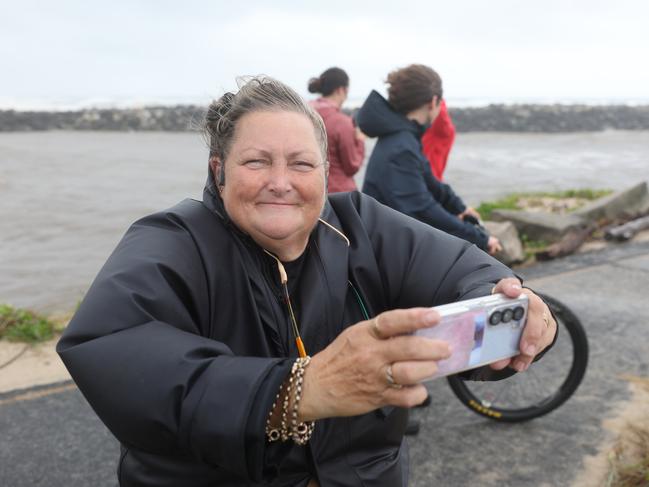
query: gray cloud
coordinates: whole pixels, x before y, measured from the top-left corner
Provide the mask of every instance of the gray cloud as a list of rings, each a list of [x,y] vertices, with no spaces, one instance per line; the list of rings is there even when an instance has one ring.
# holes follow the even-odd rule
[[[613,2],[547,0],[543,2],[521,2],[512,0],[437,2],[354,2],[333,0],[329,2],[253,2],[234,8],[226,1],[117,1],[101,4],[78,1],[45,2],[3,1],[0,25],[0,56],[3,61],[0,96],[6,100],[49,98],[55,99],[94,98],[209,98],[234,87],[236,75],[265,73],[286,81],[304,93],[308,78],[335,64],[347,69],[352,78],[351,96],[361,98],[372,88],[381,88],[387,71],[412,62],[426,63],[441,71],[449,98],[568,97],[648,97],[649,70],[642,61],[649,45],[643,24],[649,13],[647,2],[624,0]]]

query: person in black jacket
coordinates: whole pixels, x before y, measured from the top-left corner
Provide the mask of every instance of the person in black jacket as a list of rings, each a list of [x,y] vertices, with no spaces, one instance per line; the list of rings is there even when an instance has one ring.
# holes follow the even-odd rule
[[[485,233],[481,228],[464,221],[465,216],[470,216],[479,220],[480,216],[473,208],[467,207],[448,185],[435,178],[426,157],[422,154],[421,137],[426,129],[435,119],[439,113],[442,99],[442,81],[438,74],[428,66],[412,65],[389,73],[388,81],[389,85],[387,101],[377,91],[372,91],[358,112],[356,119],[359,127],[367,136],[379,137],[368,162],[362,191],[390,207],[423,222],[473,243],[493,255],[501,249],[499,240]]]
[[[413,330],[438,324],[439,314],[429,306],[500,292],[530,295],[529,317],[518,357],[466,372],[467,378],[498,379],[526,369],[553,340],[557,328],[545,304],[515,278],[510,270],[472,245],[394,211],[355,191],[326,197],[326,135],[321,118],[292,90],[273,79],[253,78],[235,94],[229,92],[211,105],[205,120],[210,149],[208,176],[202,202],[189,200],[135,222],[100,271],[56,348],[85,398],[122,445],[117,477],[121,486],[364,486],[406,486],[409,462],[403,439],[407,410],[427,397],[421,380],[432,375],[450,351],[447,343],[409,335]]]

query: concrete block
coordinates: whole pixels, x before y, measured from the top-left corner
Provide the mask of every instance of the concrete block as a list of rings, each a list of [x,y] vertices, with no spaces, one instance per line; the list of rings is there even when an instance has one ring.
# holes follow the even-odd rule
[[[515,226],[512,222],[508,221],[501,222],[487,221],[484,226],[492,236],[498,238],[503,248],[504,249],[494,256],[506,265],[522,262],[525,258],[524,250]]]
[[[649,194],[647,182],[642,182],[634,186],[626,189],[598,199],[574,212],[574,214],[580,216],[589,221],[596,221],[604,218],[609,220],[622,219],[633,217],[643,214],[649,210]]]
[[[493,221],[511,221],[515,226],[520,235],[524,235],[528,238],[534,240],[542,240],[548,242],[553,242],[559,240],[567,231],[582,226],[585,222],[582,217],[572,214],[564,215],[545,212],[533,212],[527,211],[505,210],[493,210],[491,217]]]

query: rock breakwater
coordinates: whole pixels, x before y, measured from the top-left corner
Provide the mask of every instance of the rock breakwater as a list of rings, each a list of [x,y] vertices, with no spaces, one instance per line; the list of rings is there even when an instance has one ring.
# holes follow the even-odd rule
[[[547,133],[570,132],[587,132],[607,130],[649,130],[649,105],[638,106],[618,105],[601,106],[581,105],[490,105],[485,107],[467,108],[451,108],[450,113],[458,132],[543,132]],[[0,131],[88,130],[133,131],[193,131],[201,122],[206,107],[191,105],[173,106],[160,106],[126,109],[86,109],[77,111],[51,112],[0,110]]]
[[[479,108],[471,108],[449,109],[450,113],[458,132],[486,132],[490,131],[509,132],[584,132],[608,130],[649,130],[649,106],[610,105],[606,106],[576,105],[491,105]]]
[[[194,130],[200,123],[204,114],[204,108],[190,105],[180,105],[176,106],[161,106],[127,109],[87,109],[76,111],[48,112],[30,111],[16,111],[12,110],[0,111],[0,131],[38,131],[51,130],[132,131],[185,131]]]

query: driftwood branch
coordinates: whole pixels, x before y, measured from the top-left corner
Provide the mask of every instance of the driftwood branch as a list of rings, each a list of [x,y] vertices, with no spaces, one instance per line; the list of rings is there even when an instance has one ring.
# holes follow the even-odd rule
[[[649,215],[644,217],[638,218],[621,225],[607,229],[604,235],[606,239],[611,240],[625,241],[630,239],[642,230],[649,229]]]
[[[562,237],[560,241],[549,246],[543,251],[536,253],[535,256],[538,261],[542,261],[549,260],[564,256],[572,253],[580,247],[584,241],[588,239],[591,234],[597,229],[596,225],[592,224],[584,228],[573,229],[569,231]]]

